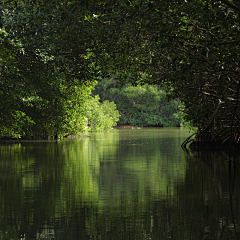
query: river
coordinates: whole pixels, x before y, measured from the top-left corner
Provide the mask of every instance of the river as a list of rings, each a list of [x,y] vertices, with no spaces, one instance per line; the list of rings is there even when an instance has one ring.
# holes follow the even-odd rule
[[[38,141],[0,142],[0,239],[92,239],[113,240],[148,239],[172,239],[176,240],[197,239],[239,239],[240,225],[240,179],[238,160],[234,166],[232,161],[226,153],[219,151],[186,152],[181,149],[181,143],[190,135],[189,130],[180,128],[144,128],[140,129],[115,129],[111,131],[102,133],[91,133],[89,136],[55,141]]]

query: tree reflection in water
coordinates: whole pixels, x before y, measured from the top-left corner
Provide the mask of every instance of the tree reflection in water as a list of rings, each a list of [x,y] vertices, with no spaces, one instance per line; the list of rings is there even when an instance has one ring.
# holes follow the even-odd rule
[[[240,191],[239,158],[234,155],[234,161],[229,161],[228,154],[221,152],[195,152],[188,154],[181,150],[180,145],[188,133],[185,129],[170,129],[115,130],[108,133],[97,133],[85,138],[53,142],[49,141],[41,142],[2,143],[0,147],[0,208],[1,218],[0,233],[1,239],[171,239],[238,239],[240,228]]]

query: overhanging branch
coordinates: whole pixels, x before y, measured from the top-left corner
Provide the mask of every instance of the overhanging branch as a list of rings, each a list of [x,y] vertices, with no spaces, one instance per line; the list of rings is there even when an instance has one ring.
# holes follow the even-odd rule
[[[221,0],[221,2],[225,4],[231,8],[239,12],[240,12],[240,8],[234,4],[229,2],[228,0]]]

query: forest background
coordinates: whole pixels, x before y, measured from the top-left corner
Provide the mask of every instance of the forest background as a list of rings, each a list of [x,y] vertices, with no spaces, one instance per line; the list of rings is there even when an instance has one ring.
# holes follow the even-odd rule
[[[92,94],[99,96],[101,102],[108,100],[115,103],[120,114],[118,125],[127,125],[155,127],[178,127],[186,125],[182,117],[184,115],[181,111],[182,106],[180,101],[168,98],[166,90],[162,87],[155,85],[144,85],[134,86],[130,83],[122,85],[114,78],[102,79],[100,78]]]

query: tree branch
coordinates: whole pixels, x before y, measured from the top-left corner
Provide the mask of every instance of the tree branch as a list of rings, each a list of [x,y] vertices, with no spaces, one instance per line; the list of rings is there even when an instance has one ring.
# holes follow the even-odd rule
[[[234,4],[229,2],[228,0],[221,0],[221,2],[225,4],[231,8],[239,12],[240,12],[240,8]]]

